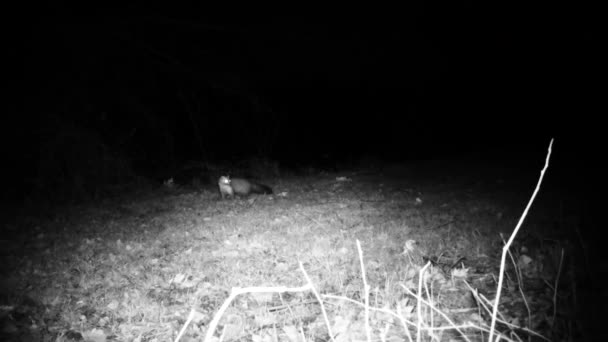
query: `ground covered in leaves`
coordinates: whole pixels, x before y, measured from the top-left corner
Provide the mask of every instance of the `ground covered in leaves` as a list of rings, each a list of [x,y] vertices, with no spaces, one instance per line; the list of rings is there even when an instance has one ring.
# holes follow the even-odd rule
[[[159,186],[154,191],[50,212],[25,215],[3,227],[0,306],[1,338],[7,341],[173,341],[182,329],[181,341],[203,340],[211,322],[233,288],[262,287],[296,287],[313,284],[324,304],[311,292],[259,292],[237,296],[224,313],[211,340],[236,341],[350,341],[360,340],[411,341],[420,333],[423,340],[487,340],[503,242],[510,236],[535,186],[539,171],[523,176],[520,170],[477,166],[457,167],[440,162],[333,173],[323,173],[264,180],[274,188],[274,195],[221,200],[214,186]],[[576,315],[576,282],[585,266],[580,243],[574,234],[578,216],[563,211],[571,202],[544,189],[523,227],[508,258],[497,328],[505,340],[534,339],[560,340],[560,336],[579,336],[582,325]],[[364,279],[369,286],[369,297],[364,294]]]

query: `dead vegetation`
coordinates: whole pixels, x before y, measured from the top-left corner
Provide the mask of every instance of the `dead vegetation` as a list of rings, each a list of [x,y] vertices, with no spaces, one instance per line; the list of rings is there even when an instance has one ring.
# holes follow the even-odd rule
[[[220,201],[218,193],[208,190],[193,191],[170,187],[144,197],[84,207],[73,207],[51,220],[30,219],[4,229],[11,234],[2,255],[3,268],[1,330],[3,340],[86,341],[340,341],[487,341],[492,335],[506,341],[555,340],[580,336],[580,327],[570,315],[577,303],[574,294],[576,246],[557,239],[549,243],[528,233],[514,240],[501,265],[502,249],[519,219],[526,200],[523,195],[517,209],[502,194],[513,190],[496,180],[491,193],[477,183],[469,184],[422,182],[354,172],[274,181],[275,195]]]

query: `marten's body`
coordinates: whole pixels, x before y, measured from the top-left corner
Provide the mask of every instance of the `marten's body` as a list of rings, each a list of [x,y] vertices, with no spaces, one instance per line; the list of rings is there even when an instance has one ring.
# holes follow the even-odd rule
[[[219,189],[222,199],[227,196],[231,197],[238,196],[247,196],[251,194],[272,194],[273,192],[269,186],[262,184],[250,181],[246,179],[238,178],[231,178],[227,176],[221,176],[218,181],[218,185]]]

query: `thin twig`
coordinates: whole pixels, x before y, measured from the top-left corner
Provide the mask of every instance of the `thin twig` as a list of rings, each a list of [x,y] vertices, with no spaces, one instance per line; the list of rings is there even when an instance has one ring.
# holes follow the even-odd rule
[[[471,323],[462,325],[457,325],[449,319],[446,315],[423,299],[423,304],[429,305],[431,309],[437,312],[448,321],[451,325],[442,327],[421,327],[421,331],[433,331],[456,330],[463,335],[466,340],[470,342],[466,337],[463,332],[458,330],[467,328],[480,329],[488,332],[489,330]],[[416,326],[418,324],[403,318],[400,306],[397,306],[397,313],[387,309],[370,307],[370,310],[387,314],[396,318],[400,321],[405,330],[409,340],[413,341],[406,325]],[[329,299],[334,299],[349,302],[364,308],[365,304],[347,297],[324,294],[323,297]],[[416,297],[417,295],[408,290],[407,290],[410,295]]]
[[[505,325],[512,329],[518,329],[531,335],[533,335],[547,341],[551,341],[548,338],[526,327],[521,327],[508,322],[504,316],[499,312],[500,318],[496,318],[498,322]],[[490,309],[486,305],[492,306],[491,301],[486,298],[483,294],[480,294],[475,290],[465,281],[464,283],[468,286],[478,303],[482,304],[481,305],[488,314],[492,313]]]
[[[360,241],[358,239],[356,240],[360,261],[360,265],[362,274],[362,278],[364,286],[365,312],[365,324],[367,339],[368,342],[371,342],[371,329],[369,323],[369,297],[370,287],[367,282],[366,277],[365,269]]]
[[[561,273],[563,260],[564,256],[564,250],[562,247],[561,252],[560,262],[559,264],[558,273],[555,282],[553,300],[553,311],[552,324],[551,322],[552,327],[554,326],[556,317],[557,305],[558,284]]]
[[[501,259],[501,264],[495,302],[493,309],[491,325],[488,340],[490,342],[494,341],[493,340],[496,323],[496,317],[499,305],[502,289],[502,285],[504,278],[504,272],[507,250],[509,249],[522,225],[525,218],[539,190],[546,171],[548,167],[552,149],[553,139],[551,139],[544,167],[541,171],[538,183],[525,209],[507,243],[503,248]]]
[[[430,267],[431,263],[427,262],[425,266],[420,269],[419,273],[418,292],[418,296],[416,296],[417,300],[418,300],[417,305],[417,313],[418,317],[417,328],[417,342],[420,342],[421,338],[421,334],[422,330],[421,331],[422,317],[422,310],[421,306],[422,296],[422,287],[423,277],[424,273],[428,267]],[[403,285],[401,287],[405,288]],[[408,290],[409,292],[409,289],[405,289]]]
[[[403,315],[400,303],[399,302],[396,304],[397,310],[398,318],[402,325],[403,325],[404,329],[405,332],[409,342],[413,342],[411,335],[408,328],[406,324],[406,321]]]
[[[187,319],[175,340],[175,342],[178,342],[182,336],[184,334],[187,327],[193,319],[195,317],[196,311],[192,308]]]
[[[204,341],[208,342],[212,341],[213,335],[221,318],[233,300],[239,295],[247,293],[271,293],[294,292],[305,292],[311,290],[314,292],[314,288],[310,283],[304,286],[295,288],[283,287],[257,287],[237,288],[233,288],[230,295],[224,302],[210,323],[206,333]],[[178,342],[184,330],[191,320],[189,316],[189,320],[185,324],[175,341]],[[190,315],[193,315],[192,311]]]
[[[403,324],[404,328],[407,328],[407,324],[414,326],[417,324],[413,322],[402,318],[399,314],[387,309],[380,308],[370,307],[371,312],[372,311],[384,313],[400,320]],[[357,301],[353,299],[347,297],[339,296],[329,294],[325,294],[321,297],[328,299],[336,299],[336,300],[349,302],[364,308],[365,304]]]
[[[304,275],[308,283],[308,285],[307,285],[313,293],[319,302],[326,325],[327,325],[328,333],[332,341],[335,342],[334,336],[331,327],[325,308],[322,300],[313,283],[305,270],[301,261],[299,263],[300,269]]]
[[[445,320],[452,326],[448,328],[454,329],[459,332],[462,336],[467,342],[472,342],[468,338],[450,318],[444,313],[438,309],[431,303],[423,299],[421,296],[414,293],[409,289],[402,284],[399,285],[409,294],[414,297],[418,300],[418,306],[421,303],[425,304],[445,319]],[[424,330],[445,330],[447,329],[435,328],[430,329],[423,329]],[[480,328],[476,326],[471,324],[464,327]],[[419,322],[418,323],[418,328],[422,329]],[[420,335],[420,331],[418,334]]]
[[[513,264],[517,279],[519,291],[522,298],[528,314],[528,327],[532,327],[532,322],[531,311],[524,292],[524,285],[523,278],[521,274],[521,270],[519,266],[516,262],[514,257],[510,250],[507,250],[508,254]],[[528,341],[531,341],[531,335],[528,335]]]

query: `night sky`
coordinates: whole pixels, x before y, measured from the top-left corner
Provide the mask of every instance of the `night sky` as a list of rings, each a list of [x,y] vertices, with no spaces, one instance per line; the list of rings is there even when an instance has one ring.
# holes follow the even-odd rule
[[[278,160],[284,166],[310,164],[320,159],[351,160],[367,155],[393,161],[448,158],[504,159],[542,162],[550,139],[555,137],[556,161],[568,167],[593,165],[604,130],[597,117],[606,113],[599,104],[600,37],[595,8],[563,7],[554,3],[536,7],[522,4],[461,1],[435,5],[419,2],[391,8],[369,5],[364,8],[349,7],[332,13],[329,9],[243,10],[218,12],[205,7],[175,8],[135,5],[122,8],[73,8],[58,1],[39,8],[23,21],[24,33],[14,38],[18,48],[15,56],[22,69],[17,123],[5,126],[11,152],[8,164],[17,189],[24,189],[46,172],[44,167],[61,151],[72,161],[111,157],[126,160],[137,174],[169,176],[173,168],[188,160],[224,161],[257,156]]]

